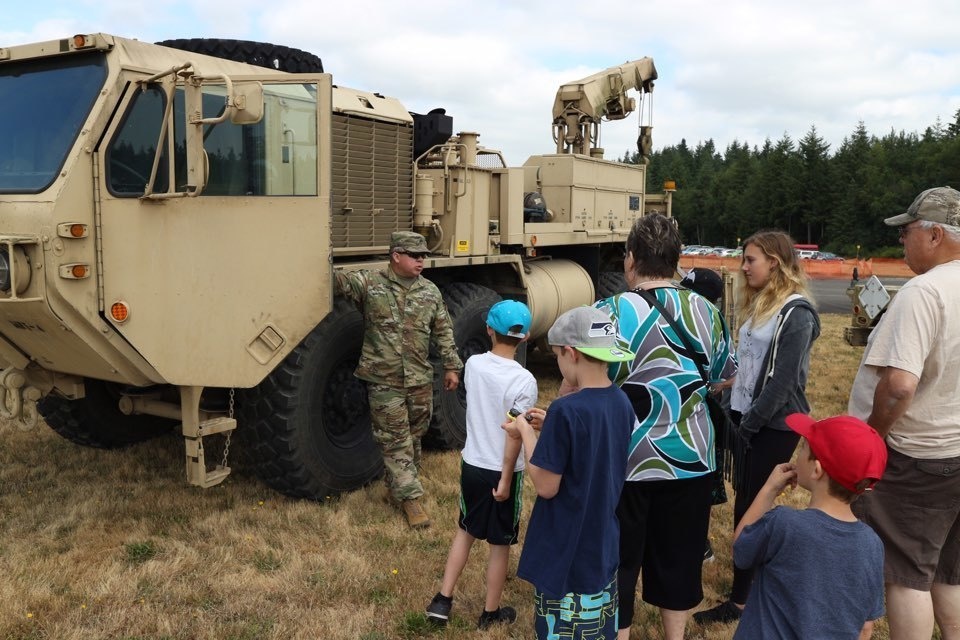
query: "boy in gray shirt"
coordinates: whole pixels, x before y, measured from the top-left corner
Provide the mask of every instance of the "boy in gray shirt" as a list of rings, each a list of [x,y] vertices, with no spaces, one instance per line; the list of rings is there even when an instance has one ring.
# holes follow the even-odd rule
[[[778,464],[742,519],[734,535],[734,562],[738,567],[756,569],[753,585],[735,636],[735,640],[771,638],[792,639],[828,638],[841,639],[869,639],[874,620],[883,615],[883,545],[875,533],[853,515],[850,505],[864,490],[869,490],[882,475],[887,457],[885,443],[869,425],[852,416],[837,416],[818,421],[797,412],[786,417],[788,426],[802,436],[795,463]],[[803,510],[772,506],[785,487],[798,485],[811,492],[809,506]]]

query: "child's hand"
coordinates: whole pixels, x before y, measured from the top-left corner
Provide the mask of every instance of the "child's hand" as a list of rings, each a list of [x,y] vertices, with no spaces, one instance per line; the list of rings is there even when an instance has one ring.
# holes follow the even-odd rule
[[[517,422],[518,419],[522,419],[522,416],[517,416],[517,418],[510,419],[501,424],[501,428],[506,432],[509,437],[520,440],[521,436],[520,428]]]
[[[534,430],[539,431],[542,429],[543,423],[547,412],[543,409],[534,407],[528,410],[522,417],[532,426]]]
[[[501,477],[497,487],[491,491],[496,502],[502,502],[508,499],[510,495],[510,479]]]
[[[774,468],[766,482],[766,486],[777,495],[781,494],[787,487],[794,488],[797,486],[797,477],[796,465],[792,463],[781,463]]]
[[[579,390],[579,387],[574,386],[570,383],[564,378],[561,382],[557,395],[560,396],[569,395],[567,394],[573,393]]]
[[[734,385],[735,376],[716,382],[711,382],[708,386],[709,392],[713,395],[718,395],[725,390],[730,388]]]

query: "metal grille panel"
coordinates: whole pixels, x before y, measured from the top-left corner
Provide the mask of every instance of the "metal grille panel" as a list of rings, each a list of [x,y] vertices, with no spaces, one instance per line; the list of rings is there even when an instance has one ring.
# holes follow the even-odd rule
[[[390,234],[397,230],[410,230],[412,226],[413,194],[413,125],[398,123],[388,123],[334,113],[332,125],[332,241],[335,249],[352,248],[363,250],[372,247],[389,245]]]

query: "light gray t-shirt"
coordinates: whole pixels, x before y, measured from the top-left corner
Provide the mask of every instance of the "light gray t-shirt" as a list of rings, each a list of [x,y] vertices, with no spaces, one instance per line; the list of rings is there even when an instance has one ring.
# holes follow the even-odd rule
[[[876,387],[883,367],[893,367],[913,373],[920,379],[915,395],[905,414],[894,423],[887,437],[888,444],[897,451],[913,458],[944,458],[960,456],[960,317],[960,261],[953,261],[938,266],[908,281],[897,293],[876,327],[870,334],[860,367],[854,381],[848,406],[848,413],[865,420],[871,412]]]
[[[747,320],[741,327],[738,334],[737,359],[739,367],[731,391],[731,409],[745,414],[752,405],[756,385],[763,371],[766,355],[773,339],[781,308],[760,325],[754,326],[752,320]],[[792,294],[784,301],[784,305],[803,296]]]

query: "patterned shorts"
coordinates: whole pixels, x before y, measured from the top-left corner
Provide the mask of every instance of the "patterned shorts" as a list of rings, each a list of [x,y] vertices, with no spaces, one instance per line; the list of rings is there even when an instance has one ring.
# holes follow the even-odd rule
[[[559,599],[551,598],[535,589],[535,632],[538,640],[615,640],[618,630],[617,602],[618,598],[616,577],[601,592],[592,594],[580,594],[570,593]]]

